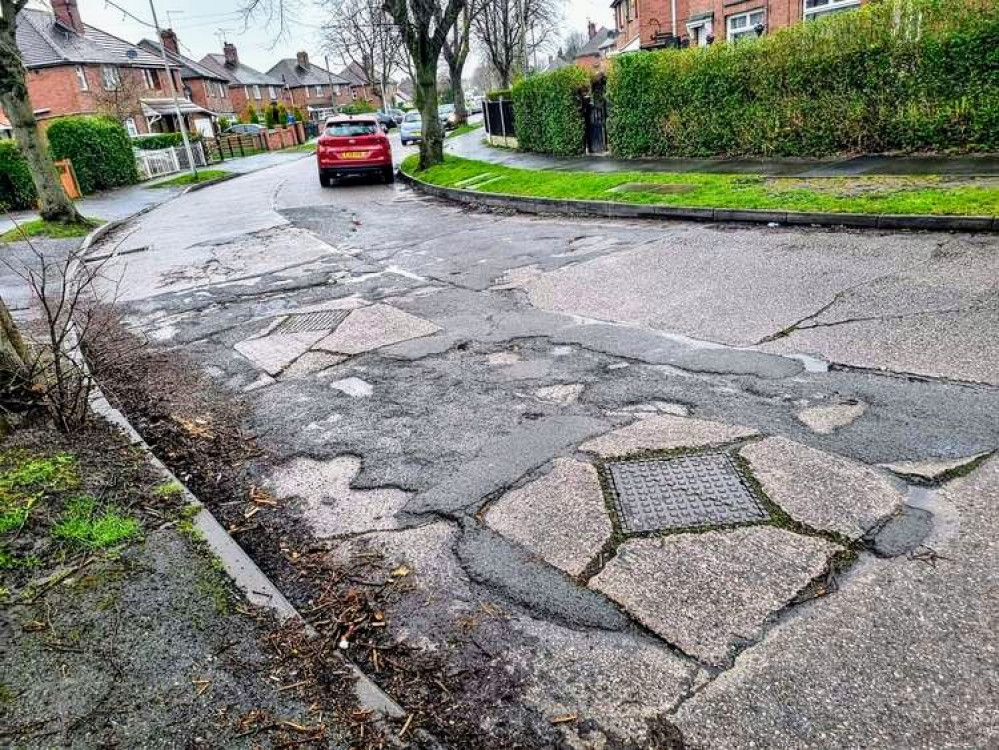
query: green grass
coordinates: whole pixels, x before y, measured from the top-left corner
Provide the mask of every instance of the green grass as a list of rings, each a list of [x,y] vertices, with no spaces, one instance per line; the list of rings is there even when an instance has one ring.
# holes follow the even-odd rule
[[[649,172],[625,172],[603,173],[525,170],[451,156],[446,157],[445,163],[422,172],[418,171],[418,158],[414,156],[403,161],[403,171],[431,184],[447,187],[487,174],[489,182],[481,192],[521,196],[589,200],[704,208],[761,209],[813,212],[889,214],[999,215],[999,180],[950,178],[940,176],[819,178],[776,178],[759,175],[743,175]],[[679,186],[677,193],[631,192],[609,192],[614,188],[629,183]]]
[[[104,549],[138,536],[141,528],[139,522],[134,518],[122,515],[113,507],[100,508],[97,500],[89,496],[80,496],[67,502],[66,511],[61,521],[52,527],[52,536],[72,547],[82,549]]]
[[[67,453],[60,453],[50,457],[41,458],[33,457],[22,452],[16,452],[3,457],[4,463],[13,466],[0,473],[0,492],[15,490],[36,489],[50,491],[61,491],[76,488],[80,481],[74,456]]]
[[[227,176],[232,173],[224,170],[218,170],[206,169],[198,172],[197,180],[191,173],[186,173],[175,178],[148,186],[152,188],[180,187],[216,180]]]
[[[85,236],[103,222],[97,219],[86,218],[83,223],[65,224],[39,219],[21,223],[16,227],[0,235],[0,243],[6,243],[22,241],[26,238],[34,238],[39,237],[59,239],[80,237]]]
[[[482,123],[474,124],[465,123],[452,131],[445,137],[449,138],[453,138],[473,132],[482,128],[483,124]]]
[[[288,151],[292,151],[306,153],[315,153],[318,143],[317,139],[303,144],[302,144],[286,149]]]

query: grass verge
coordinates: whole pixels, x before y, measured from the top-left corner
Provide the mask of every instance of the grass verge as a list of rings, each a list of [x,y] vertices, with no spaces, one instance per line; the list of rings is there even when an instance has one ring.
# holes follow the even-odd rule
[[[57,239],[81,237],[86,235],[103,222],[97,219],[86,218],[83,223],[66,224],[48,221],[41,219],[21,223],[16,227],[0,235],[0,243],[6,243],[22,241],[26,239],[40,237]]]
[[[154,188],[179,187],[216,180],[227,176],[232,173],[224,170],[214,170],[206,169],[198,172],[197,179],[192,174],[188,173],[169,180],[148,186]]]
[[[483,123],[473,124],[466,123],[449,132],[446,137],[449,139],[470,133],[480,129],[483,127]]]
[[[657,204],[697,208],[763,209],[810,212],[885,214],[923,214],[991,216],[999,215],[999,179],[936,176],[804,178],[771,177],[760,175],[646,172],[591,173],[587,172],[525,170],[447,155],[444,164],[420,172],[417,159],[414,155],[403,162],[402,168],[405,173],[436,186],[473,188],[481,182],[483,193],[563,199],[593,200],[637,204]]]

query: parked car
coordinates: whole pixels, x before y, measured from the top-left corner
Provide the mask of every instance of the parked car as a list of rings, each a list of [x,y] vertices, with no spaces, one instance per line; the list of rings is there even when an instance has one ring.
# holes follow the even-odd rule
[[[396,124],[396,125],[400,125],[402,123],[406,113],[400,109],[394,108],[387,111],[392,117]]]
[[[394,182],[394,169],[390,142],[376,115],[334,116],[328,119],[317,146],[317,164],[320,184],[324,187],[330,187],[334,179],[346,176],[365,175],[379,175],[387,183]]]
[[[226,134],[247,134],[256,135],[267,130],[266,126],[252,123],[237,123],[228,127],[224,132]]]
[[[390,129],[396,127],[397,123],[391,115],[384,112],[378,111],[375,115],[379,123],[387,129]]]
[[[438,114],[442,127],[446,130],[455,128],[457,125],[455,117],[455,108],[453,104],[443,104],[438,107]]]
[[[468,114],[473,115],[482,113],[482,103],[481,99],[475,98],[477,99],[466,100],[466,110]]]
[[[405,146],[422,141],[422,118],[420,112],[414,111],[405,115],[400,126],[400,134],[402,145]]]

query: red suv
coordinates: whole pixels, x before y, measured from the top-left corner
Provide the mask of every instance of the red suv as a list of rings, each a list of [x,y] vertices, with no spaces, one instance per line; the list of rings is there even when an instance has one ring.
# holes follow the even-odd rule
[[[328,119],[323,132],[318,141],[317,158],[320,184],[324,187],[329,187],[334,179],[345,175],[380,174],[386,183],[394,182],[394,169],[390,142],[384,130],[374,115],[339,116]]]

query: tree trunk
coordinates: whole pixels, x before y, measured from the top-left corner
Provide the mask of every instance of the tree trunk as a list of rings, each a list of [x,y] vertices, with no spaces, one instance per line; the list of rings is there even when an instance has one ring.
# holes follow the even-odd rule
[[[438,112],[438,102],[436,68],[436,59],[429,64],[425,63],[418,63],[417,86],[417,99],[422,118],[423,139],[420,146],[420,170],[443,163],[443,133]]]
[[[468,117],[462,80],[463,68],[463,64],[449,67],[449,72],[454,100],[456,125],[461,125],[467,123]]]
[[[40,204],[42,219],[63,223],[82,223],[82,218],[63,189],[55,166],[42,141],[28,93],[25,70],[21,62],[15,38],[16,12],[11,16],[0,19],[0,103],[11,124],[15,138],[28,165]],[[4,10],[14,10],[8,7],[8,3],[4,3]]]

